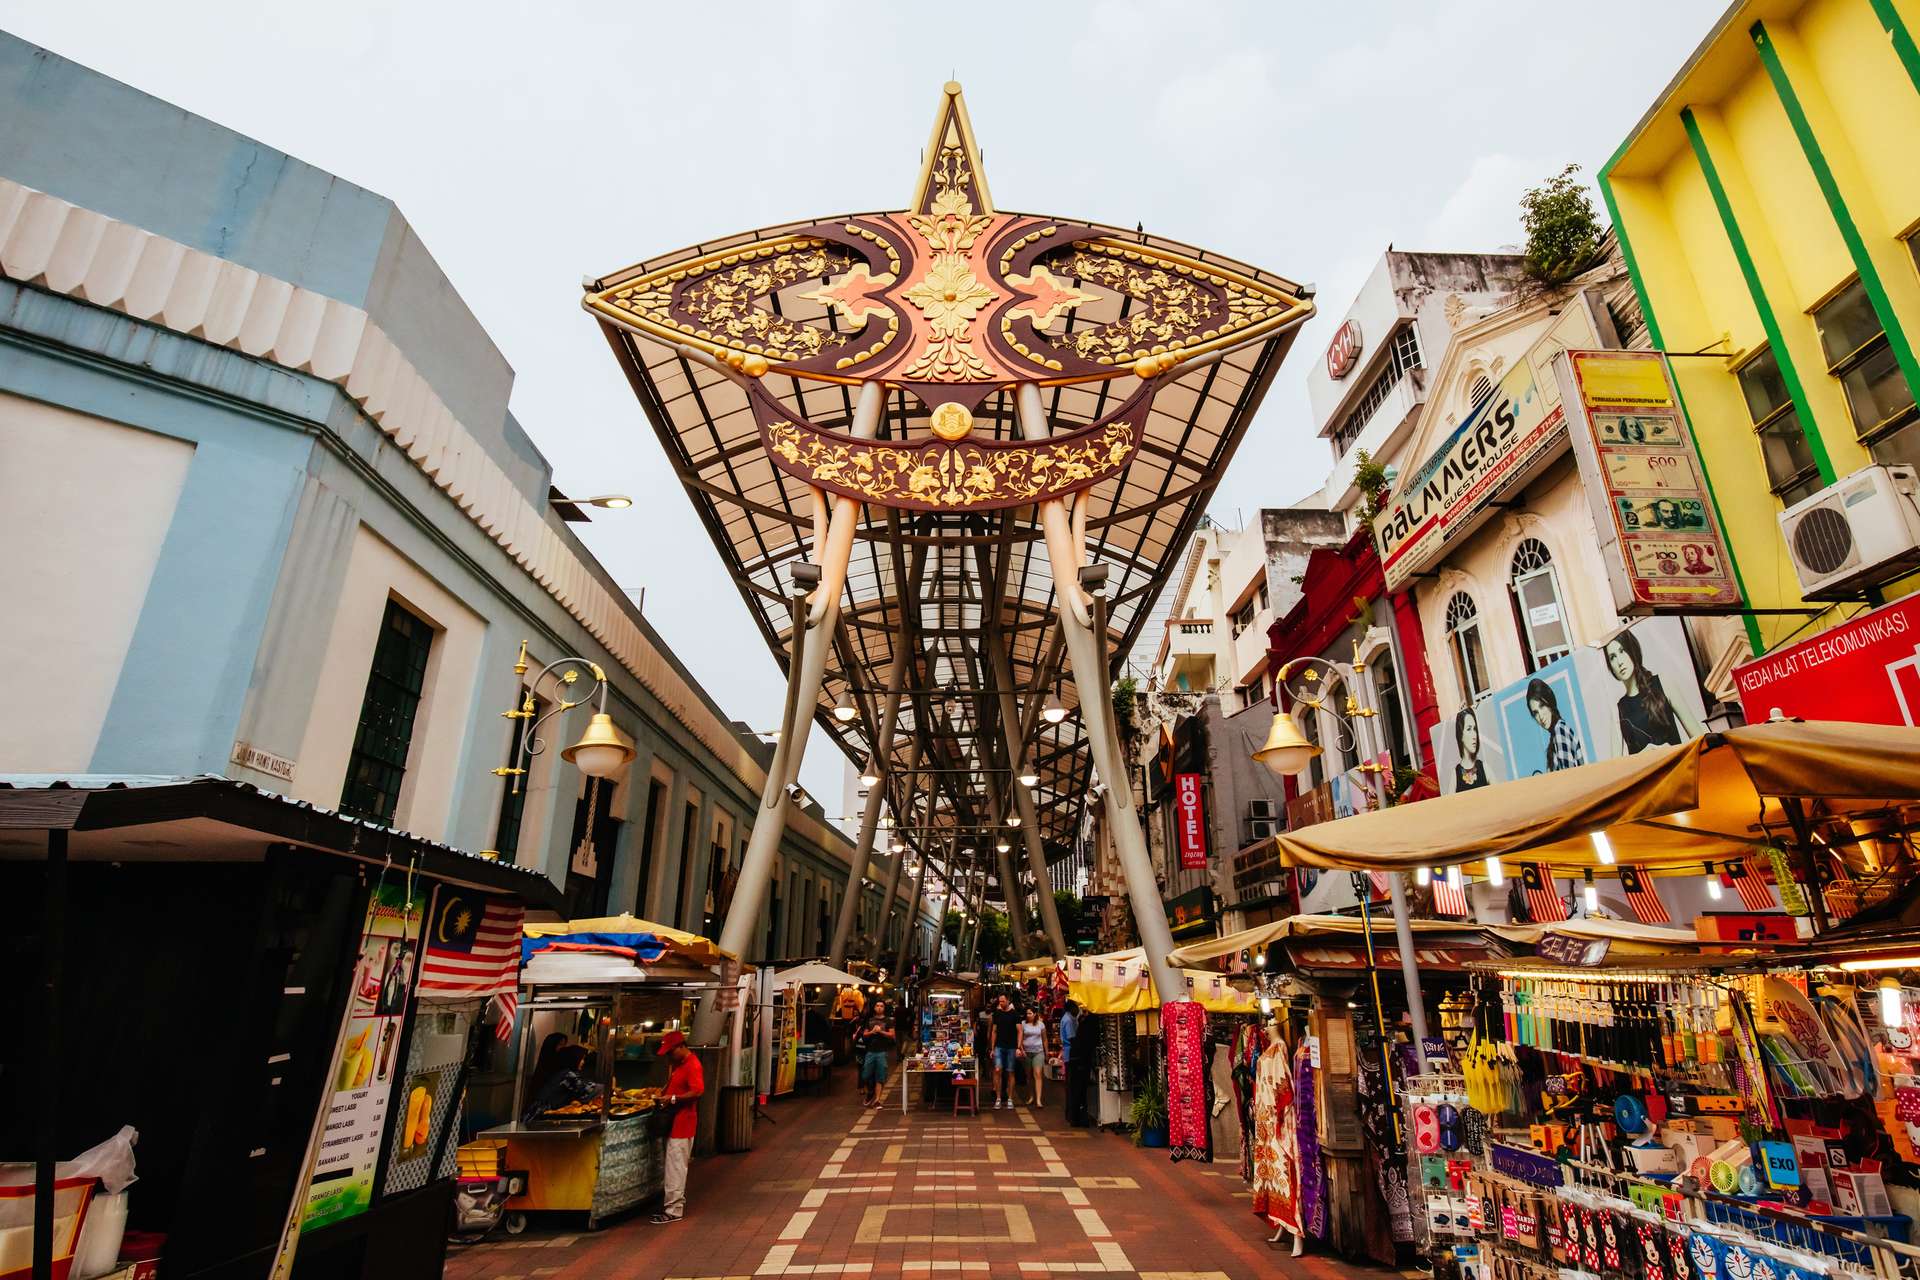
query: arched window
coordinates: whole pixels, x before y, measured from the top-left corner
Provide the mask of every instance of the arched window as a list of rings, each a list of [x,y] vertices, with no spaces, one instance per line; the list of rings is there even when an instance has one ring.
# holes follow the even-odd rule
[[[1494,389],[1494,383],[1488,375],[1482,373],[1473,377],[1469,390],[1469,405],[1476,405],[1491,395]]]
[[[1571,641],[1563,604],[1549,550],[1539,539],[1526,538],[1516,548],[1511,567],[1511,589],[1516,621],[1531,670],[1536,670],[1571,651]]]
[[[1476,605],[1470,596],[1463,592],[1456,592],[1448,601],[1445,617],[1447,639],[1463,699],[1468,702],[1476,700],[1490,689]]]

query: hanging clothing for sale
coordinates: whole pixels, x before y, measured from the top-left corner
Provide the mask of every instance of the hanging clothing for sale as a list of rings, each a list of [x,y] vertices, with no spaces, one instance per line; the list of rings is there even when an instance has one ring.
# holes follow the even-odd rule
[[[1167,1108],[1169,1124],[1169,1143],[1172,1159],[1212,1159],[1206,1072],[1206,1010],[1196,1001],[1182,1000],[1162,1005],[1161,1027],[1167,1053]]]
[[[1231,1072],[1230,1076],[1240,1131],[1240,1175],[1243,1182],[1251,1182],[1253,1177],[1254,1095],[1258,1061],[1267,1044],[1265,1029],[1256,1023],[1236,1027],[1232,1044]]]
[[[1291,1071],[1291,1057],[1284,1042],[1276,1039],[1259,1057],[1255,1081],[1253,1159],[1253,1210],[1271,1226],[1300,1231],[1298,1195],[1298,1117]]]
[[[1324,1239],[1327,1229],[1327,1208],[1325,1183],[1318,1137],[1316,1083],[1311,1048],[1304,1040],[1295,1053],[1293,1089],[1299,1191],[1297,1197],[1300,1223],[1306,1235]]]

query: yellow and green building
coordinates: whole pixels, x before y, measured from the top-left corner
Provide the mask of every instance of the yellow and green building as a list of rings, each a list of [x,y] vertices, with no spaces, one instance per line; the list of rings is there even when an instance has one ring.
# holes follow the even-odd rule
[[[1782,508],[1872,463],[1920,461],[1920,122],[1920,0],[1743,0],[1733,5],[1599,174],[1599,185],[1623,246],[1655,346],[1669,351],[1750,610],[1747,632],[1756,654],[1833,624],[1851,605],[1820,617],[1768,611],[1808,609],[1776,520]],[[1920,588],[1919,576],[1883,588],[1887,599]]]

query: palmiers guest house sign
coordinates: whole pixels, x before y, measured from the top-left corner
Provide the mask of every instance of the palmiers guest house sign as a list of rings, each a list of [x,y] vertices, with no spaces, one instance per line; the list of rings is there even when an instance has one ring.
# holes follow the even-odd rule
[[[1552,362],[1563,349],[1600,346],[1599,329],[1584,291],[1573,299],[1553,325],[1487,395],[1477,402],[1433,453],[1400,484],[1374,523],[1374,533],[1388,591],[1396,590],[1439,560],[1447,550],[1482,524],[1501,497],[1526,483],[1567,446],[1566,424]]]

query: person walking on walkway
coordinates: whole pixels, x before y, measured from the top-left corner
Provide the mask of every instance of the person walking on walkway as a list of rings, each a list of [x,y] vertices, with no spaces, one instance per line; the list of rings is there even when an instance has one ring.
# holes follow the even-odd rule
[[[1086,1096],[1089,1083],[1092,1052],[1091,1046],[1080,1044],[1081,1012],[1076,1000],[1068,999],[1065,1004],[1060,1023],[1061,1053],[1066,1099],[1066,1120],[1069,1125],[1082,1126],[1086,1124]]]
[[[1029,1076],[1030,1102],[1035,1108],[1043,1105],[1043,1075],[1046,1041],[1046,1028],[1037,1005],[1028,1004],[1025,1020],[1020,1024],[1020,1053],[1026,1063]]]
[[[1020,1019],[1007,995],[1002,993],[997,999],[992,1019],[994,1064],[997,1080],[996,1109],[1011,1109],[1013,1105],[1012,1091],[1019,1043],[1019,1031]]]
[[[880,1107],[886,1079],[891,1065],[891,1050],[896,1038],[893,1029],[879,1016],[867,1018],[854,1042],[854,1050],[860,1065],[860,1079],[865,1107]]]
[[[704,1092],[703,1070],[698,1059],[687,1046],[686,1036],[675,1029],[663,1036],[657,1054],[668,1059],[670,1074],[661,1099],[661,1104],[671,1109],[672,1121],[665,1154],[664,1199],[661,1211],[651,1218],[652,1223],[661,1224],[677,1221],[684,1215],[689,1162],[698,1124],[697,1101]]]

